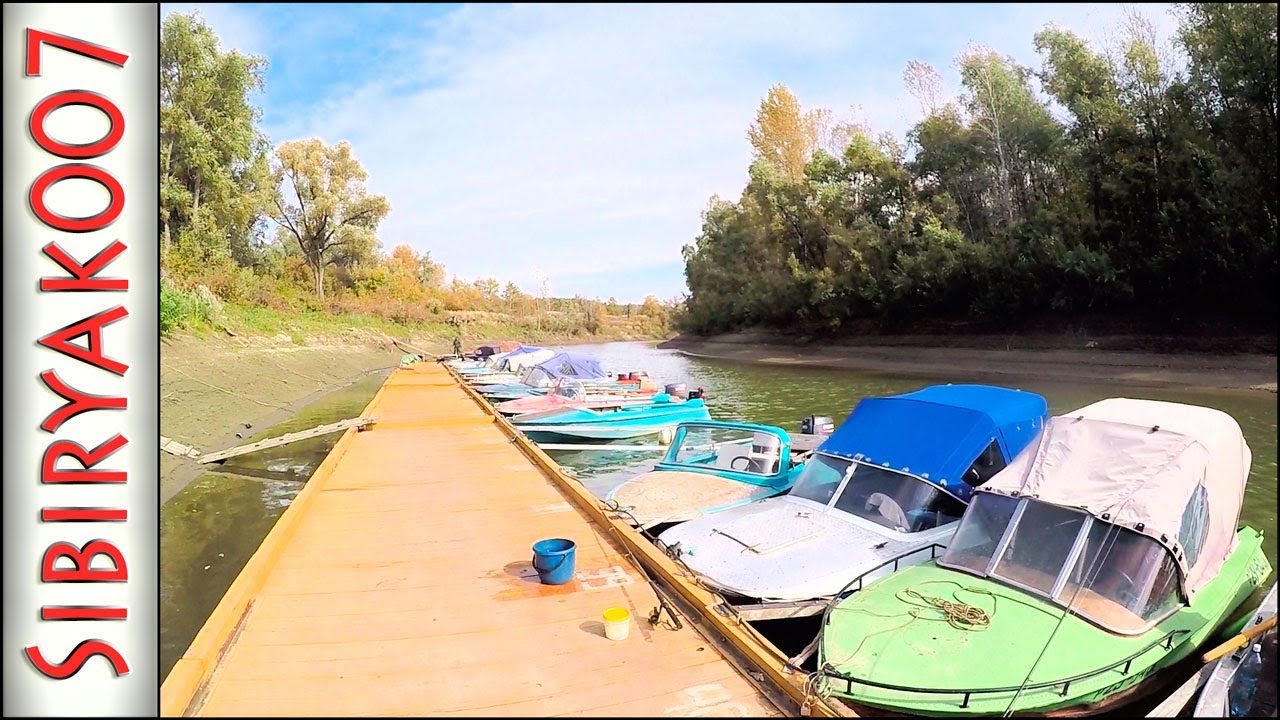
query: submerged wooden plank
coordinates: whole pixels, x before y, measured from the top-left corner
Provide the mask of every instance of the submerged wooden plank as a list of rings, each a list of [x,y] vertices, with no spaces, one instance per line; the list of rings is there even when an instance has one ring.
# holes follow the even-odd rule
[[[366,417],[357,417],[323,425],[301,431],[294,432],[238,446],[225,450],[202,454],[197,457],[197,462],[203,464],[218,462],[234,457],[276,447],[341,431],[351,428],[362,428],[370,425],[375,421]]]
[[[626,715],[717,714],[778,716],[779,709],[687,623],[681,631],[650,627],[645,619],[659,598],[610,531],[575,506],[438,365],[419,363],[395,371],[366,410],[380,419],[368,432],[348,432],[262,545],[162,688],[162,715]],[[532,542],[548,537],[569,537],[576,542],[576,577],[564,586],[541,585],[530,563]],[[626,641],[605,639],[601,614],[608,607],[626,607],[635,618]]]

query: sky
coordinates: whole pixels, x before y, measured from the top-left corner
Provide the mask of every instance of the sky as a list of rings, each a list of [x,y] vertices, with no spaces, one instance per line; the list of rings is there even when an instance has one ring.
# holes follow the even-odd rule
[[[530,294],[577,295],[637,303],[650,293],[665,301],[686,294],[681,247],[695,240],[710,196],[737,200],[746,182],[752,151],[745,134],[768,87],[783,82],[806,108],[826,107],[838,116],[902,138],[921,113],[902,85],[902,72],[910,59],[930,63],[943,75],[949,97],[960,89],[954,58],[972,43],[990,47],[1038,70],[1032,35],[1049,23],[1071,30],[1101,48],[1114,41],[1128,11],[1151,19],[1160,38],[1171,39],[1177,24],[1168,4],[620,5],[162,4],[162,13],[197,11],[221,38],[224,48],[267,57],[265,90],[254,97],[272,145],[313,136],[332,144],[346,139],[369,174],[368,189],[387,196],[393,209],[378,231],[386,251],[404,242],[444,264],[449,274],[470,281],[487,276],[514,282]]]

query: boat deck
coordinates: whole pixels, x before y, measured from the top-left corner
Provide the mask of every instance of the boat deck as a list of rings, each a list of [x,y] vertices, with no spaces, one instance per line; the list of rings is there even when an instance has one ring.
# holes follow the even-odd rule
[[[647,623],[657,595],[608,528],[570,502],[565,492],[518,448],[445,369],[431,362],[395,370],[363,414],[376,422],[366,431],[348,430],[262,544],[161,688],[161,715],[262,716],[285,715],[408,715],[779,716],[781,710],[690,624],[677,631]],[[576,579],[563,586],[542,586],[530,564],[532,542],[549,537],[567,537],[577,542]],[[618,605],[633,613],[630,637],[617,643],[604,637],[601,611]]]

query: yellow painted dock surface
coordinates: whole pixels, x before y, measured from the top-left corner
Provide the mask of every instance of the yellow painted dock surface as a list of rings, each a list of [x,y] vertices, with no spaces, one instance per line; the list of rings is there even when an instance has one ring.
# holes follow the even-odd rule
[[[429,362],[395,370],[363,414],[377,420],[371,430],[347,432],[261,546],[162,687],[163,715],[410,715],[777,716],[780,711],[689,624],[679,631],[650,627],[646,617],[658,603],[654,592],[609,531],[576,507],[546,473],[531,462],[444,368]],[[577,542],[576,579],[565,586],[542,586],[530,564],[533,541],[562,536]],[[631,610],[631,637],[617,643],[603,636],[602,611],[615,605]]]

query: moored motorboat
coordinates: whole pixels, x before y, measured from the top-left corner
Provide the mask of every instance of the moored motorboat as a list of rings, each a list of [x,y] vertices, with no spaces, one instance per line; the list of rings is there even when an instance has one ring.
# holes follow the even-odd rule
[[[872,578],[895,569],[885,560],[906,554],[901,564],[928,561],[932,547],[950,536],[972,491],[1003,467],[1037,435],[1048,415],[1046,400],[1034,393],[983,385],[943,385],[897,396],[866,398],[806,462],[804,471],[789,493],[683,523],[663,532],[660,537],[706,585],[719,591],[749,620],[804,616],[821,612],[828,600],[852,578],[870,572]]]
[[[1052,419],[1033,447],[977,490],[947,547],[936,560],[909,567],[860,589],[856,578],[827,610],[819,646],[818,671],[821,691],[869,712],[964,716],[997,714],[1070,715],[1096,712],[1135,699],[1163,682],[1162,673],[1207,641],[1271,572],[1259,531],[1237,525],[1251,456],[1237,423],[1222,411],[1148,400],[1109,399]]]
[[[564,438],[577,439],[626,439],[656,434],[673,429],[681,422],[709,420],[710,416],[702,398],[680,400],[665,394],[656,394],[649,403],[602,410],[583,408],[560,409],[539,413],[517,415],[510,419],[513,424],[532,439],[539,442]]]
[[[789,489],[802,471],[804,454],[793,452],[791,436],[783,428],[742,422],[701,421],[681,423],[677,426],[671,443],[663,458],[654,465],[604,490],[602,498],[632,524],[644,529],[685,521],[779,494]]]
[[[586,384],[606,383],[610,385],[615,384],[594,357],[577,352],[561,351],[531,365],[526,364],[519,372],[519,381],[508,383],[489,383],[477,385],[477,390],[492,400],[506,400],[544,393],[562,379],[574,379]]]
[[[463,375],[464,379],[474,386],[518,382],[523,371],[527,368],[537,365],[550,359],[557,355],[556,350],[528,346],[524,346],[506,355],[493,367],[488,369]]]
[[[581,381],[572,379],[563,379],[543,394],[520,395],[495,403],[494,409],[505,415],[517,415],[543,412],[563,408],[581,408],[608,409],[629,405],[650,403],[653,397],[652,386],[647,393],[637,390],[615,391],[605,386],[589,387]],[[504,394],[487,395],[491,401],[502,400]],[[617,386],[639,388],[635,386]]]

